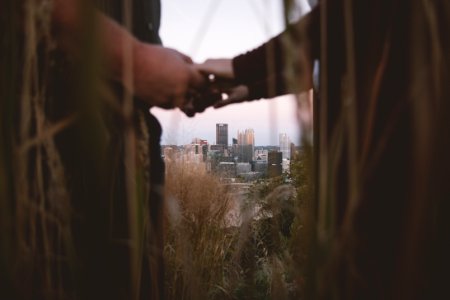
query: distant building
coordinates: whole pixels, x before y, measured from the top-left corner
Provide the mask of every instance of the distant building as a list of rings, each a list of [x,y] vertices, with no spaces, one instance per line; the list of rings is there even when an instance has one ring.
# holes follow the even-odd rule
[[[238,158],[239,163],[240,162],[250,162],[254,160],[255,135],[253,129],[247,129],[244,131],[238,131],[237,136],[237,146],[233,149],[235,149],[235,154]]]
[[[270,177],[274,177],[282,175],[282,160],[283,160],[282,156],[282,152],[274,151],[272,151],[268,153],[268,176]]]
[[[219,144],[217,145],[209,145],[209,151],[218,151],[222,153],[223,154],[225,150],[226,146],[224,145]]]
[[[228,124],[218,123],[220,124],[216,124],[216,144],[218,145],[222,145],[227,146],[228,144]]]
[[[249,163],[237,163],[236,166],[236,175],[241,175],[239,174],[247,173],[251,172],[251,164]]]
[[[235,150],[235,155],[238,157],[238,161],[241,162],[248,163],[252,161],[253,161],[253,145],[236,145]]]
[[[253,171],[261,174],[264,176],[266,176],[268,172],[268,161],[266,160],[267,161],[255,160],[253,166]]]
[[[224,154],[219,151],[215,150],[209,150],[207,153],[207,158],[206,162],[207,166],[207,170],[213,173],[217,173],[218,171],[218,166]]]
[[[282,158],[285,159],[290,159],[291,157],[291,143],[290,139],[286,133],[281,133],[279,136],[279,142],[280,152],[282,152]]]
[[[192,144],[190,145],[185,146],[185,148],[190,148],[193,153],[197,155],[201,156],[203,162],[207,161],[206,160],[209,147],[209,146],[206,140],[196,138],[192,140]]]
[[[207,159],[208,147],[208,146],[209,145],[201,145],[202,151],[203,159],[204,163]]]
[[[184,150],[183,159],[185,162],[194,163],[200,163],[204,161],[204,157],[203,152],[202,145],[198,144],[189,144],[184,146]]]
[[[238,131],[238,136],[237,141],[238,139],[238,144],[243,145],[255,145],[255,135],[254,130],[250,128],[251,129],[247,129],[244,131]]]
[[[268,159],[268,150],[255,150],[254,155],[254,160],[257,161],[263,161],[267,163]]]
[[[233,162],[220,162],[217,167],[217,172],[221,178],[231,178],[236,177],[236,164]]]
[[[194,138],[191,143],[192,144],[208,145],[208,141],[203,139],[198,138]]]

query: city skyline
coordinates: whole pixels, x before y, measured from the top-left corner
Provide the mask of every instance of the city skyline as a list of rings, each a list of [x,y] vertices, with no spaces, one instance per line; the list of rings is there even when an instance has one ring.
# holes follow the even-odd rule
[[[252,145],[255,147],[272,146],[276,146],[280,148],[285,148],[284,145],[289,145],[289,148],[291,143],[296,144],[290,137],[288,133],[282,132],[278,132],[278,139],[276,143],[272,144],[262,144],[258,145],[255,142],[257,135],[253,128],[238,129],[236,135],[230,135],[228,132],[228,124],[222,123],[215,123],[215,137],[212,139],[208,139],[202,136],[194,136],[187,138],[185,143],[161,143],[162,146],[168,146],[172,145],[181,146],[193,144],[223,145],[229,146],[233,146],[233,140],[236,140],[238,145]],[[218,142],[218,135],[226,135],[227,143],[225,144]],[[218,128],[225,128],[226,132]],[[283,140],[283,147],[282,146],[282,138]],[[290,149],[289,151],[289,158],[290,156]]]

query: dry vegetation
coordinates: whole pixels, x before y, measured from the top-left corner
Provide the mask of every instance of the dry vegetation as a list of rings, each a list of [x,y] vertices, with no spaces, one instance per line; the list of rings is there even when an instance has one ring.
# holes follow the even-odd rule
[[[262,180],[251,188],[244,200],[235,199],[233,194],[218,179],[202,170],[182,163],[168,165],[167,178],[167,217],[165,250],[166,268],[166,286],[168,299],[289,299],[298,298],[304,293],[307,269],[308,244],[311,237],[304,233],[311,229],[306,211],[311,191],[307,174],[305,154],[302,154],[303,160],[299,159],[293,163],[293,182],[286,176],[272,179]],[[230,222],[234,209],[238,209],[240,222]]]

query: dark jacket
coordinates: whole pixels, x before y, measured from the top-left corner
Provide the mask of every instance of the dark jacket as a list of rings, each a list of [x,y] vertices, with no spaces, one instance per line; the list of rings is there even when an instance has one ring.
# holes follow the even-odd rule
[[[248,86],[250,94],[248,99],[270,98],[284,94],[301,92],[312,88],[308,83],[301,82],[299,79],[309,75],[305,73],[312,71],[313,60],[318,59],[320,44],[320,9],[318,5],[309,13],[297,22],[288,26],[285,31],[257,48],[248,52],[238,56],[233,59],[233,67],[237,82]],[[299,60],[300,48],[307,54],[306,60]]]

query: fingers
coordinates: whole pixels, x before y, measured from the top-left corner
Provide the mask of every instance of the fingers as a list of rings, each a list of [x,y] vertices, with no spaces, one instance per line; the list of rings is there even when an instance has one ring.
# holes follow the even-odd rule
[[[193,116],[198,112],[202,112],[207,108],[217,105],[219,107],[245,100],[247,93],[242,93],[241,89],[235,89],[236,85],[232,68],[232,59],[221,59],[207,60],[204,64],[198,65],[193,64],[192,59],[188,56],[173,49],[146,45],[141,54],[138,65],[136,79],[137,95],[152,105],[167,109],[178,107],[189,116]],[[222,102],[222,93],[230,94],[230,98]],[[209,79],[205,74],[212,74],[216,75],[213,80]],[[153,74],[153,76],[147,76],[147,74]]]
[[[203,92],[191,91],[189,98],[189,101],[180,109],[189,117],[193,117],[196,113],[200,113],[204,111],[209,107],[213,106],[218,102],[222,100],[222,97],[220,92],[208,90],[204,90]]]
[[[189,117],[193,117],[197,113],[203,112],[206,108],[211,107],[218,108],[226,106],[234,103],[238,103],[246,101],[249,99],[249,89],[246,85],[242,85],[231,87],[226,85],[223,89],[218,88],[214,85],[209,85],[208,88],[201,90],[191,90],[189,94],[188,99],[180,109]],[[224,100],[222,100],[222,95],[227,93],[228,97]]]
[[[249,100],[249,88],[244,85],[240,85],[230,90],[228,94],[228,98],[224,100],[217,102],[214,106],[214,108],[218,108],[226,106],[231,104],[244,102],[248,100]]]
[[[189,85],[190,87],[196,89],[202,89],[206,87],[207,81],[204,75],[194,68],[193,67],[189,67],[189,76],[190,74]]]
[[[205,63],[199,64],[194,64],[194,67],[199,71],[206,74],[213,74],[218,76],[221,77],[229,79],[234,79],[234,72],[231,59],[210,59],[203,62]]]
[[[182,107],[179,109],[182,111],[189,117],[193,117],[197,112],[193,104],[193,100],[189,101]]]

